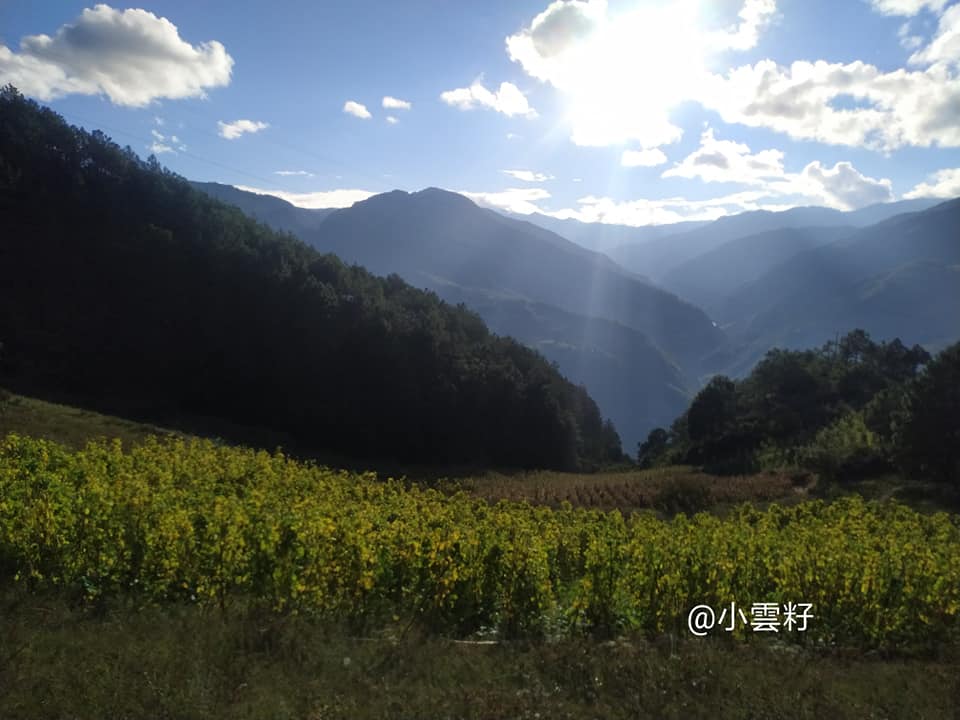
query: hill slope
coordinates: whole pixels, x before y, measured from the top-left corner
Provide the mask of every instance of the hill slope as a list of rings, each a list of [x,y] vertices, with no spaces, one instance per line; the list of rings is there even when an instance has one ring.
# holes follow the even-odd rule
[[[619,439],[586,392],[565,380],[541,356],[513,341],[492,336],[478,316],[411,287],[395,276],[382,280],[249,220],[239,211],[197,192],[184,180],[110,142],[102,133],[80,131],[9,87],[0,91],[0,296],[1,378],[10,387],[159,421],[184,416],[210,416],[290,434],[300,447],[413,462],[562,467],[596,464],[619,456]]]
[[[452,303],[463,303],[480,314],[493,332],[513,337],[534,348],[559,367],[565,376],[587,388],[602,410],[615,424],[626,449],[634,449],[653,427],[669,424],[687,406],[690,396],[689,383],[678,366],[670,363],[645,335],[624,325],[607,320],[576,315],[552,306],[527,300],[500,296],[490,292],[466,288],[427,279],[427,283],[442,297]]]
[[[314,230],[336,209],[313,209],[297,208],[285,201],[273,196],[253,193],[240,190],[230,185],[213,182],[190,182],[193,187],[208,195],[224,202],[241,207],[247,215],[275,229],[296,235]]]
[[[724,299],[758,278],[770,269],[797,254],[852,234],[855,230],[846,226],[826,227],[783,228],[731,240],[715,248],[682,263],[666,273],[660,281],[665,288],[697,304],[712,314]]]

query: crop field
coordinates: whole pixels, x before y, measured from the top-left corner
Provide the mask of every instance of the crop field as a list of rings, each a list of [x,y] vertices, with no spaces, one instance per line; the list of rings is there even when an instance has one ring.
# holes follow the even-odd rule
[[[896,503],[868,503],[855,498],[756,509],[742,505],[723,518],[704,514],[665,521],[650,515],[567,508],[557,510],[504,500],[495,505],[463,493],[451,496],[435,490],[298,463],[278,454],[218,446],[208,441],[152,440],[126,451],[117,443],[93,443],[75,453],[49,442],[9,435],[0,446],[0,567],[5,575],[34,588],[64,587],[92,604],[113,597],[227,608],[236,602],[343,620],[360,633],[409,623],[449,637],[549,637],[593,634],[685,632],[687,612],[698,603],[720,608],[735,603],[810,603],[815,618],[805,632],[783,633],[789,642],[885,649],[932,647],[956,640],[960,622],[960,521],[947,513],[924,515]],[[757,635],[740,624],[729,635],[744,640]]]
[[[689,467],[667,467],[644,470],[633,469],[590,474],[540,471],[511,475],[492,473],[460,480],[455,486],[494,502],[503,499],[560,509],[566,502],[573,506],[607,511],[618,510],[626,514],[633,511],[655,510],[670,514],[681,511],[688,513],[749,502],[760,504],[776,501],[782,504],[792,504],[808,498],[815,481],[808,473],[763,473],[726,477],[708,474]]]

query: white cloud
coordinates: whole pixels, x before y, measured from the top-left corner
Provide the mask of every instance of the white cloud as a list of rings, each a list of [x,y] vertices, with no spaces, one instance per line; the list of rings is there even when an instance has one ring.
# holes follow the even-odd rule
[[[700,147],[681,161],[662,173],[663,178],[676,177],[691,179],[697,178],[705,182],[734,182],[748,184],[764,184],[767,180],[784,176],[783,153],[775,149],[762,150],[754,155],[746,144],[716,139],[712,128],[707,128],[702,134]]]
[[[349,100],[344,103],[343,110],[344,113],[349,114],[362,119],[368,119],[372,117],[371,113],[368,110],[365,105],[352,100]]]
[[[928,178],[928,181],[918,184],[910,191],[904,194],[904,199],[923,198],[947,198],[960,197],[960,168],[952,168],[948,169],[941,169]]]
[[[512,132],[508,132],[507,134],[506,132],[506,138],[507,140],[511,140],[520,139],[522,136]]]
[[[166,153],[175,153],[178,151],[185,151],[186,147],[176,135],[166,136],[153,127],[150,132],[155,141],[147,146],[151,153],[158,155]]]
[[[390,115],[389,115],[385,118],[387,123],[392,124],[397,124],[399,121],[397,117]]]
[[[502,170],[503,173],[516,179],[528,182],[543,182],[554,179],[552,175],[528,170]]]
[[[823,167],[818,160],[808,164],[797,178],[788,176],[785,188],[819,201],[826,206],[842,210],[851,210],[877,203],[893,201],[892,182],[888,179],[878,179],[867,177],[854,168],[850,162],[838,162],[831,168]]]
[[[586,222],[638,226],[656,224],[668,224],[688,220],[713,220],[727,215],[750,210],[773,209],[771,205],[758,202],[767,196],[765,192],[752,190],[704,200],[692,200],[682,197],[672,197],[660,199],[639,199],[624,201],[590,195],[578,199],[579,208],[545,213],[563,219],[571,218]]]
[[[229,123],[218,121],[219,135],[224,138],[230,140],[236,139],[246,133],[256,133],[269,127],[269,123],[258,121],[254,121],[246,119],[240,119]]]
[[[879,12],[886,15],[911,16],[917,15],[923,10],[928,10],[937,13],[941,12],[949,0],[869,0],[872,7]]]
[[[893,199],[889,179],[878,180],[862,175],[850,163],[840,162],[828,169],[816,161],[808,164],[800,173],[783,173],[781,178],[766,185],[712,198],[693,200],[680,196],[654,199],[646,198],[619,200],[603,196],[587,195],[578,199],[575,208],[551,209],[541,206],[542,201],[550,199],[552,194],[542,188],[514,188],[493,192],[462,192],[480,205],[521,214],[539,213],[562,219],[574,219],[584,222],[637,226],[675,223],[690,220],[712,220],[728,215],[757,210],[780,211],[803,205],[825,205],[845,210]]]
[[[781,209],[772,205],[762,205],[758,202],[767,195],[762,191],[747,191],[707,200],[691,200],[681,197],[619,201],[610,198],[588,195],[577,200],[578,207],[552,210],[541,207],[540,202],[551,198],[551,194],[543,188],[511,188],[506,190],[491,192],[460,192],[482,206],[526,215],[538,213],[562,219],[575,219],[585,222],[596,222],[637,226],[643,225],[672,223],[684,220],[710,220],[745,210],[768,209]]]
[[[0,84],[13,83],[24,93],[47,101],[69,94],[104,95],[117,105],[141,107],[157,99],[174,99],[205,96],[205,89],[229,85],[233,61],[221,43],[213,41],[192,45],[181,38],[177,27],[167,19],[141,9],[116,10],[103,3],[86,10],[74,22],[60,27],[52,37],[44,34],[28,36],[21,39],[19,53],[0,44]]]
[[[914,53],[909,59],[910,64],[930,64],[939,62],[950,63],[960,63],[960,5],[953,5],[940,17],[936,34],[928,46]]]
[[[960,125],[955,121],[960,114],[960,79],[940,63],[922,71],[896,70],[887,73],[861,61],[844,64],[837,63],[797,61],[788,68],[779,66],[770,59],[758,63],[733,69],[725,76],[714,75],[701,89],[699,99],[705,107],[717,111],[726,122],[773,129],[796,139],[815,140],[829,144],[859,146],[888,151],[904,146],[960,146]]]
[[[658,148],[653,148],[644,150],[627,150],[622,153],[621,158],[621,165],[627,167],[654,167],[666,163],[667,159],[666,155]]]
[[[710,34],[709,39],[710,45],[716,49],[728,49],[742,51],[750,49],[756,46],[760,35],[773,20],[776,13],[776,0],[746,0],[738,14],[739,23],[723,32],[715,32]]]
[[[887,179],[875,179],[862,174],[848,162],[838,162],[831,168],[826,168],[818,161],[811,162],[799,173],[786,172],[783,162],[785,153],[776,149],[767,149],[754,153],[747,144],[717,139],[712,128],[707,128],[702,134],[700,147],[681,161],[662,173],[663,178],[675,177],[700,180],[706,182],[725,182],[742,184],[758,187],[763,196],[790,206],[805,204],[824,205],[844,210],[857,208],[875,203],[893,200],[891,181]]]
[[[280,176],[293,176],[310,177],[314,177],[314,174],[307,171],[301,170],[278,170],[273,173]]]
[[[355,203],[366,199],[376,194],[376,193],[355,189],[341,189],[304,193],[295,193],[276,190],[267,190],[247,186],[237,185],[237,189],[263,195],[270,195],[284,200],[296,206],[309,209],[332,208],[348,207]]]
[[[495,192],[460,192],[478,204],[488,207],[526,215],[538,212],[544,212],[534,203],[550,198],[551,194],[543,188],[512,188]]]
[[[412,104],[408,101],[389,96],[385,96],[382,100],[382,106],[384,109],[405,110],[411,110]]]
[[[608,10],[605,0],[555,0],[519,32],[505,39],[508,55],[532,77],[554,87],[564,95],[572,141],[578,145],[599,146],[634,143],[647,150],[680,140],[683,131],[671,121],[672,109],[690,100],[720,114],[726,122],[771,129],[797,139],[891,151],[904,146],[960,147],[960,13],[960,5],[937,0],[875,0],[874,6],[885,13],[912,15],[924,9],[942,13],[936,35],[925,49],[908,28],[902,30],[901,42],[916,51],[910,61],[920,68],[884,70],[865,62],[798,61],[784,67],[769,59],[733,68],[721,74],[708,71],[719,50],[741,50],[756,45],[764,29],[777,17],[775,0],[745,0],[739,6],[738,20],[712,29],[697,7],[715,6],[699,2],[650,3],[631,9]]]
[[[517,116],[536,117],[537,113],[529,104],[523,93],[514,84],[507,82],[502,82],[498,90],[493,92],[482,85],[482,79],[477,79],[470,87],[454,89],[441,93],[440,99],[445,103],[461,110],[469,110],[477,108],[493,109],[510,117]]]
[[[913,51],[920,47],[924,42],[924,38],[918,35],[912,34],[910,21],[908,20],[902,24],[898,30],[898,35],[900,46],[907,50]]]
[[[712,220],[726,215],[755,210],[780,211],[799,206],[817,205],[849,210],[894,199],[891,181],[886,178],[876,179],[863,174],[849,162],[841,161],[828,168],[818,161],[809,162],[800,172],[786,172],[783,162],[784,153],[772,148],[754,153],[746,144],[717,139],[709,127],[702,135],[700,148],[663,173],[663,177],[679,177],[710,182],[731,182],[749,185],[748,189],[713,198],[694,200],[678,196],[659,199],[640,198],[631,200],[620,200],[591,194],[580,198],[575,208],[553,209],[542,207],[541,203],[552,196],[542,188],[514,188],[497,192],[469,192],[464,194],[483,205],[522,214],[540,213],[563,219],[571,218],[586,222],[632,225],[666,224],[689,220]],[[943,193],[948,192],[946,181],[954,182],[944,174]],[[960,183],[960,169],[955,180]]]
[[[161,127],[164,126],[165,122],[164,118],[163,118],[159,116],[155,116],[154,118],[154,122],[156,125]]]

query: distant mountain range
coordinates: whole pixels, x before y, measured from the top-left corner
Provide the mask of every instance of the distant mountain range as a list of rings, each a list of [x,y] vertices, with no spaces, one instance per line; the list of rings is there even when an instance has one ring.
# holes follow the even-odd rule
[[[847,212],[821,207],[799,207],[780,212],[752,211],[721,218],[715,221],[687,221],[670,224],[639,226],[583,222],[573,219],[560,219],[540,213],[524,215],[503,211],[504,216],[528,221],[558,234],[586,248],[606,253],[628,268],[645,276],[657,276],[669,267],[709,249],[710,245],[746,236],[779,229],[824,226],[864,227],[905,212],[921,211],[939,203],[937,199],[915,199],[903,201],[877,204],[854,211]],[[642,252],[636,247],[649,242],[687,234],[702,228],[710,228],[701,236],[693,235],[681,242],[681,246],[687,245],[686,240],[692,240],[692,248],[679,247],[679,259],[672,258],[669,248],[675,244],[670,241]]]
[[[634,245],[693,230],[708,225],[710,221],[692,221],[661,225],[635,226],[599,223],[588,223],[572,219],[560,219],[539,213],[525,215],[503,211],[502,214],[513,219],[527,221],[554,232],[586,248],[601,252],[607,252],[622,246]]]
[[[879,339],[899,337],[906,342],[923,344],[935,351],[960,337],[960,199],[940,203],[922,212],[906,213],[860,230],[843,239],[799,252],[736,290],[716,306],[715,315],[728,330],[739,370],[745,371],[772,345],[794,348],[814,346],[854,328],[863,328]]]
[[[608,250],[607,254],[624,267],[660,282],[666,274],[683,263],[718,247],[732,240],[775,230],[818,227],[865,227],[903,213],[924,210],[940,202],[932,199],[916,199],[875,205],[852,212],[846,212],[820,207],[799,207],[781,212],[755,211],[721,218],[711,223],[681,232],[653,238],[646,242],[626,244]]]

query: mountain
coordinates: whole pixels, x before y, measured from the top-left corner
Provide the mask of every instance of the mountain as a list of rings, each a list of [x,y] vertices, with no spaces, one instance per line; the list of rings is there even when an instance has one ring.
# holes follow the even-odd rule
[[[712,316],[720,303],[733,293],[758,278],[770,269],[797,254],[851,235],[855,230],[846,226],[824,227],[783,228],[734,239],[682,263],[666,273],[661,279],[660,285],[703,308]]]
[[[799,207],[780,212],[755,211],[722,217],[711,223],[695,229],[650,240],[641,244],[630,244],[610,249],[607,254],[625,268],[646,275],[658,283],[669,272],[685,262],[736,239],[774,230],[813,227],[864,227],[904,213],[925,210],[939,201],[928,199],[917,199],[874,205],[851,213],[822,207]]]
[[[240,207],[248,215],[272,228],[297,235],[315,230],[334,209],[312,209],[298,208],[285,201],[274,196],[243,191],[232,186],[213,182],[190,182],[194,188],[221,201]]]
[[[585,249],[553,233],[526,222],[516,221],[479,207],[463,196],[433,188],[414,193],[395,191],[375,196],[330,214],[316,231],[300,236],[315,247],[382,274],[394,272],[411,279],[419,273],[435,276],[460,286],[485,289],[551,305],[572,313],[615,321],[644,333],[673,360],[686,368],[699,368],[699,359],[721,344],[723,337],[702,310],[644,281],[603,255]]]
[[[515,338],[532,347],[558,366],[571,381],[585,386],[598,404],[614,423],[626,448],[634,448],[654,427],[667,425],[685,409],[691,396],[691,389],[680,368],[666,360],[662,352],[641,332],[612,321],[573,314],[553,306],[481,290],[466,288],[425,277],[423,282],[450,303],[463,303],[481,315],[492,331]]]
[[[897,336],[936,349],[960,337],[960,285],[957,267],[960,263],[960,198],[919,212],[902,214],[854,233],[850,237],[796,254],[729,296],[717,309],[717,318],[731,329],[731,347],[742,346],[747,349],[726,357],[744,367],[772,346],[805,347],[816,345],[854,328],[862,328],[881,340]]]
[[[183,179],[117,145],[100,132],[89,133],[66,124],[60,116],[6,87],[0,93],[0,385],[182,429],[202,420],[224,437],[290,438],[283,444],[305,454],[402,464],[574,468],[593,467],[621,459],[619,439],[586,391],[563,378],[542,356],[513,340],[492,335],[478,315],[406,284],[396,275],[381,279],[257,223],[236,209],[197,191]]]

